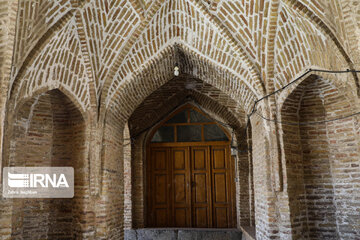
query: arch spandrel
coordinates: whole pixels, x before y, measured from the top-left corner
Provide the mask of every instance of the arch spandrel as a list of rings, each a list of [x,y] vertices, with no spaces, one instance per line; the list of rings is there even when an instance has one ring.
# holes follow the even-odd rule
[[[42,91],[41,89],[48,89],[60,88],[65,89],[73,95],[76,96],[76,102],[82,105],[81,109],[89,109],[91,105],[95,105],[95,97],[93,93],[91,83],[89,84],[87,74],[84,63],[84,59],[81,53],[81,47],[78,40],[75,29],[76,27],[74,22],[70,21],[62,28],[58,36],[54,35],[49,41],[49,43],[31,63],[31,66],[23,67],[23,73],[21,74],[21,78],[16,78],[9,93],[10,102],[16,106],[20,99],[32,96],[34,92]],[[61,49],[56,47],[60,45],[64,46]],[[47,59],[47,61],[41,61],[41,59]]]

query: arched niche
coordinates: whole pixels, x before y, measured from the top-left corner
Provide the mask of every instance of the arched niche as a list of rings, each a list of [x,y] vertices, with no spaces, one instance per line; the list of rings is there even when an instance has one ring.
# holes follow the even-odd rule
[[[132,234],[130,230],[145,227],[147,210],[145,198],[146,186],[146,142],[152,128],[177,108],[189,102],[195,101],[211,118],[219,120],[232,126],[234,132],[234,139],[237,145],[241,145],[241,151],[237,154],[238,164],[236,170],[239,181],[236,186],[237,227],[244,226],[254,226],[254,193],[253,184],[248,183],[252,180],[252,170],[248,169],[252,165],[250,155],[246,150],[252,148],[247,146],[252,143],[244,129],[244,124],[245,113],[241,104],[235,101],[228,95],[211,85],[193,77],[185,75],[170,80],[163,85],[151,90],[145,98],[133,93],[138,93],[134,86],[128,91],[124,91],[124,99],[119,103],[115,103],[106,111],[103,143],[104,149],[102,154],[103,164],[103,186],[102,191],[107,193],[105,201],[109,203],[108,208],[109,224],[111,233],[117,234],[116,229],[125,227],[125,234]],[[142,102],[135,106],[130,105],[134,102],[134,96],[137,96],[136,101],[142,98]],[[123,205],[123,201],[129,203],[131,198],[131,203],[124,208],[117,209],[116,206]],[[127,121],[130,135],[123,129]],[[121,114],[117,114],[118,109],[122,109]],[[226,129],[231,133],[232,129]],[[140,86],[147,88],[144,84]],[[126,104],[126,109],[122,107]]]
[[[71,100],[59,90],[51,90],[28,99],[17,108],[9,125],[9,144],[7,166],[20,167],[73,167],[75,184],[74,198],[60,199],[13,199],[12,224],[12,238],[22,237],[24,239],[68,239],[81,238],[83,230],[84,216],[83,206],[85,201],[83,197],[87,188],[86,182],[88,171],[85,161],[85,123],[82,114]]]
[[[147,227],[173,227],[218,228],[234,228],[236,224],[235,184],[234,180],[235,172],[235,164],[231,157],[230,147],[231,136],[218,122],[196,107],[190,104],[185,104],[163,119],[149,134],[147,143],[146,168],[146,191]]]
[[[352,192],[360,189],[356,184],[356,176],[351,173],[358,171],[358,167],[356,133],[356,125],[353,117],[349,117],[354,111],[348,99],[329,81],[312,74],[300,84],[296,88],[287,98],[281,110],[281,122],[283,133],[283,143],[286,162],[286,179],[285,186],[289,194],[290,214],[292,229],[292,234],[295,239],[343,239],[357,234],[356,219],[351,212],[355,210],[357,201]]]
[[[167,118],[171,115],[171,112],[166,113],[161,110],[154,112],[154,113],[153,126],[150,130],[144,131],[141,134],[137,131],[131,135],[132,143],[131,148],[132,170],[125,169],[125,174],[132,173],[132,197],[133,201],[132,206],[132,228],[141,228],[146,226],[147,216],[148,212],[146,198],[146,191],[148,182],[146,170],[148,167],[148,159],[149,155],[146,151],[146,147],[155,135],[154,143],[158,141],[157,126],[161,127],[161,122],[167,122]],[[237,154],[237,165],[234,164],[233,169],[236,175],[235,189],[236,201],[234,202],[236,206],[236,217],[237,227],[240,228],[240,226],[253,228],[255,226],[254,219],[254,195],[251,153],[251,140],[244,136],[244,131],[240,131],[234,133],[234,145],[241,145],[240,150]],[[223,115],[223,109],[207,98],[204,102],[199,98],[199,102],[210,104],[205,110],[208,117],[212,119],[216,119],[225,122],[232,119],[228,115]],[[130,124],[133,129],[137,129],[136,118],[130,118]],[[188,104],[182,104],[172,113],[176,115],[177,111]],[[231,132],[232,128],[225,128],[225,132]],[[227,135],[229,143],[233,136]],[[143,106],[141,105],[139,107],[143,112]],[[205,111],[202,105],[201,110]],[[133,115],[137,114],[137,109]],[[161,112],[161,117],[157,114]],[[221,119],[225,116],[225,120]],[[170,122],[174,120],[168,119]],[[192,102],[187,103],[192,105]],[[200,105],[195,104],[196,107]],[[146,122],[147,125],[151,123]]]

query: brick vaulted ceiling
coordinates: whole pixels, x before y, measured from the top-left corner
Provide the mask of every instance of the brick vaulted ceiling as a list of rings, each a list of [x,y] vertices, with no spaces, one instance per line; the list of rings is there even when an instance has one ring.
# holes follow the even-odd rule
[[[123,92],[130,83],[141,86],[153,81],[150,93],[139,89],[141,100],[166,82],[171,79],[174,65],[178,63],[182,72],[205,81],[236,99],[241,99],[244,109],[248,111],[254,99],[262,96],[271,90],[280,88],[311,65],[326,69],[335,68],[352,68],[354,63],[359,61],[359,24],[345,19],[356,19],[359,13],[360,4],[356,4],[356,0],[324,0],[318,1],[294,0],[153,0],[18,0],[17,11],[14,50],[9,88],[9,98],[18,100],[31,96],[42,89],[58,87],[71,93],[84,111],[90,108],[100,109],[121,103]],[[239,89],[234,92],[228,89]]]

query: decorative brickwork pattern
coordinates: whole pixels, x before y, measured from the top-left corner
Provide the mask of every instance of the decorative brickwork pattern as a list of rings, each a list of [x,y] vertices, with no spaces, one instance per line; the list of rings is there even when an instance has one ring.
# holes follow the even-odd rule
[[[145,175],[147,166],[146,157],[147,157],[145,149],[147,143],[149,139],[149,134],[154,127],[149,128],[139,133],[135,130],[143,128],[140,121],[136,123],[136,119],[132,116],[129,123],[133,130],[132,139],[134,139],[131,158],[133,163],[131,169],[133,183],[131,187],[132,191],[132,195],[134,202],[132,214],[133,218],[133,228],[141,228],[146,226],[146,204],[144,195],[147,184]],[[186,99],[182,98],[179,100],[173,97],[166,101],[164,105],[156,111],[158,114],[153,114],[152,126],[159,121],[175,110],[174,108],[169,110],[168,105],[174,105],[178,106],[189,101],[190,104],[199,104],[204,111],[212,118],[232,125],[238,131],[234,133],[234,146],[241,145],[244,149],[248,149],[243,129],[244,125],[240,125],[235,119],[233,115],[220,105],[201,93],[191,92],[187,92]],[[236,183],[236,187],[239,191],[236,195],[236,203],[238,209],[237,220],[238,224],[249,226],[254,223],[254,215],[251,215],[251,202],[254,197],[253,193],[248,191],[252,184],[248,183],[252,178],[250,170],[250,160],[246,151],[238,154],[237,160],[236,175],[240,180]],[[174,83],[169,83],[160,88],[147,98],[143,103],[153,103],[155,96],[162,96],[163,89],[167,89],[168,86]],[[141,106],[133,112],[135,114],[141,110]],[[224,119],[233,119],[236,121],[231,123]],[[125,170],[126,175],[130,172],[130,168],[129,171]],[[160,117],[156,115],[163,113]],[[183,96],[183,93],[177,94]],[[233,130],[230,127],[229,131]],[[125,218],[131,214],[129,213]]]
[[[238,146],[236,177],[236,206],[238,227],[255,227],[257,239],[357,239],[360,234],[359,214],[360,148],[360,115],[344,118],[360,111],[360,85],[358,73],[335,73],[315,72],[304,74],[309,68],[332,70],[360,69],[360,4],[358,0],[233,0],[69,0],[0,0],[0,176],[4,166],[19,165],[33,166],[58,165],[75,166],[76,186],[74,199],[38,200],[0,199],[0,239],[50,239],[124,239],[124,230],[146,227],[146,143],[149,131],[172,111],[185,103],[197,104],[214,119],[230,125],[227,130],[234,133],[234,145]],[[259,102],[248,123],[247,118],[252,112],[255,101],[276,90],[280,92]],[[327,121],[314,125],[305,125],[310,121]],[[179,76],[173,76],[176,64],[179,68]],[[298,82],[281,89],[296,78]]]
[[[145,148],[149,134],[156,124],[181,105],[187,102],[198,105],[208,113],[210,117],[219,121],[224,122],[232,126],[234,130],[234,145],[241,145],[243,149],[247,149],[247,144],[244,130],[245,122],[244,112],[234,100],[214,87],[199,80],[183,75],[183,76],[172,79],[147,97],[134,111],[129,120],[131,139],[134,139],[131,158],[132,160],[132,166],[124,170],[125,177],[133,179],[133,184],[124,192],[132,190],[132,197],[134,200],[133,210],[125,215],[125,219],[131,219],[133,216],[133,227],[140,228],[146,226],[146,204],[144,201],[144,189],[146,189],[146,176],[144,176],[146,167],[146,155]],[[239,154],[238,165],[236,174],[240,180],[236,185],[239,190],[236,196],[239,210],[238,218],[238,222],[246,226],[250,225],[250,204],[251,198],[249,195],[249,175],[253,175],[249,170],[249,157],[246,152]],[[229,132],[233,131],[230,127]],[[128,225],[132,224],[129,220]]]
[[[23,77],[24,79],[28,79],[28,81],[15,81],[11,95],[15,102],[19,102],[23,99],[32,96],[32,94],[45,89],[61,88],[73,94],[76,101],[73,101],[77,104],[81,104],[81,111],[86,111],[90,106],[90,99],[89,86],[83,59],[81,53],[78,36],[76,30],[75,19],[72,18],[57,35],[52,38],[47,48],[44,49],[34,60],[31,66],[28,66],[24,72]]]
[[[32,50],[44,34],[52,27],[63,17],[71,10],[71,1],[48,1],[46,0],[36,1],[18,0],[19,8],[17,19],[16,43],[14,55],[14,60],[13,64],[16,70],[13,73],[15,76],[23,64],[28,55]]]

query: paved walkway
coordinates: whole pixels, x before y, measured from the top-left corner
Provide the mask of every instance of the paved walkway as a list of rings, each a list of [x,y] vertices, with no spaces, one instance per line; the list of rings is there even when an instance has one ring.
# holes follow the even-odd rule
[[[237,229],[201,229],[179,228],[155,228],[157,229],[151,228],[146,228],[142,229],[126,230],[125,233],[125,240],[203,240],[201,239],[208,240],[237,240],[241,239],[242,235],[241,231]]]

